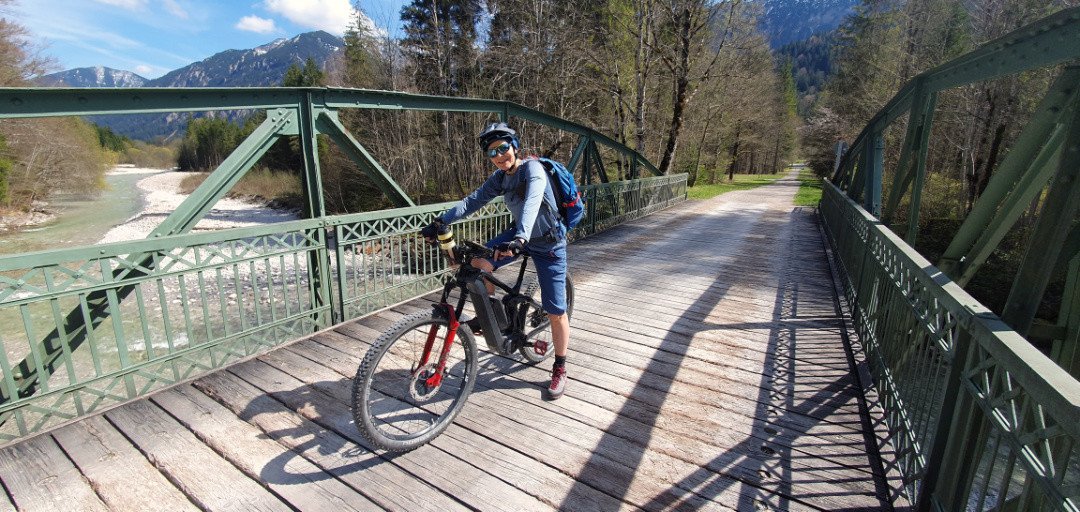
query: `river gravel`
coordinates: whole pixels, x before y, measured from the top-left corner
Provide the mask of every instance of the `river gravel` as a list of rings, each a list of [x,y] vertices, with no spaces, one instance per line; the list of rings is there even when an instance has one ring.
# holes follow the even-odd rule
[[[180,193],[180,183],[187,174],[182,172],[143,168],[120,167],[109,172],[114,173],[130,173],[149,174],[146,178],[139,180],[136,186],[143,192],[143,207],[140,212],[107,232],[98,243],[103,243],[143,239],[189,196]],[[191,231],[208,231],[289,221],[300,219],[295,213],[271,208],[259,204],[223,197]]]

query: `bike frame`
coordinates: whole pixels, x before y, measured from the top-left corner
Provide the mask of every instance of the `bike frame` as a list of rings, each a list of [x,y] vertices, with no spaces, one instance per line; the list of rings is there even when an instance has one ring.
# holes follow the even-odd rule
[[[468,262],[462,263],[454,279],[446,283],[439,303],[433,306],[439,312],[449,320],[449,331],[440,350],[438,364],[435,372],[424,383],[430,387],[438,386],[441,382],[449,352],[455,340],[466,301],[472,300],[483,329],[485,340],[492,351],[507,356],[509,351],[502,348],[501,343],[504,329],[508,326],[500,325],[488,297],[485,279],[512,297],[521,297],[520,289],[527,268],[529,256],[522,253],[522,261],[515,284],[511,286],[504,283],[491,273],[471,266]],[[427,365],[434,347],[439,325],[431,325],[419,364],[414,372],[420,371]],[[449,294],[455,289],[461,289],[456,306],[449,305]],[[537,306],[541,306],[529,297],[522,297]]]
[[[504,329],[510,326],[512,319],[506,318],[507,325],[500,325],[499,316],[488,299],[488,294],[485,280],[502,290],[507,296],[520,296],[520,289],[528,263],[528,254],[522,254],[523,260],[518,272],[518,276],[514,285],[510,286],[497,279],[492,273],[477,269],[475,275],[459,284],[455,284],[455,287],[462,287],[468,291],[468,295],[473,304],[477,317],[481,323],[485,340],[489,348],[506,356],[508,351],[503,349],[501,344]],[[464,306],[463,294],[459,298],[456,313],[460,316]],[[448,290],[444,295],[448,294]]]

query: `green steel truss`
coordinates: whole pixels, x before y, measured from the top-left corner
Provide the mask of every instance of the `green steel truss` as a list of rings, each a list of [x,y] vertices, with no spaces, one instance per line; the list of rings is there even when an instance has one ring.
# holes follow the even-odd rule
[[[0,443],[9,442],[245,359],[326,327],[436,289],[449,274],[442,257],[416,239],[419,230],[451,203],[417,206],[338,120],[340,109],[393,109],[493,113],[504,119],[515,117],[579,135],[569,167],[591,184],[594,173],[601,182],[582,187],[587,201],[587,217],[570,235],[577,239],[686,199],[686,174],[609,182],[598,147],[604,145],[630,164],[631,176],[642,168],[659,175],[655,167],[637,153],[588,128],[507,102],[426,96],[380,91],[319,88],[211,89],[0,89],[0,118],[247,109],[266,109],[267,118],[198,188],[144,240],[4,256],[0,256],[0,420]],[[303,181],[307,203],[307,220],[194,234],[190,231],[278,139],[284,136],[299,136],[304,155]],[[322,133],[338,145],[398,208],[361,214],[329,216],[325,212],[315,136]],[[510,224],[510,214],[499,201],[454,226],[461,237],[484,240]]]
[[[937,97],[940,91],[1023,71],[1056,65],[1080,58],[1080,8],[1071,8],[1020,29],[913,79],[876,115],[840,159],[820,205],[823,222],[879,395],[906,492],[920,510],[1080,510],[1080,255],[1080,237],[1076,222],[1080,201],[1080,66],[1065,66],[935,267],[912,248],[926,173],[926,157]],[[1040,200],[1039,218],[1000,319],[962,289],[1034,200]],[[1035,310],[1053,273],[1064,269],[1069,275],[1057,325],[1033,324]],[[882,202],[884,132],[892,123],[906,116],[907,126],[889,196]],[[906,240],[888,229],[904,196],[910,204]],[[1028,340],[1050,341],[1049,355],[1035,348]]]

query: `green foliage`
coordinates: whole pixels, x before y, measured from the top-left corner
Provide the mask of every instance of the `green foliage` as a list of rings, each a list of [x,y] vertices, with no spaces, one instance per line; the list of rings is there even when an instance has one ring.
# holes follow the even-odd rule
[[[376,51],[374,39],[363,26],[360,22],[358,22],[344,34],[344,59],[346,63],[343,79],[346,85],[359,88],[382,89],[392,88],[383,72],[383,64]]]
[[[131,140],[126,137],[116,134],[108,127],[95,125],[101,147],[108,150],[116,152],[122,152],[130,146]]]
[[[797,206],[807,206],[816,207],[820,202],[822,195],[822,179],[811,170],[807,168],[800,169],[798,177],[800,184],[793,203]]]
[[[181,171],[196,171],[209,170],[217,167],[239,143],[244,137],[243,131],[241,127],[223,118],[206,117],[192,119],[189,123],[186,132],[179,149],[177,163]]]
[[[178,143],[171,146],[152,144],[141,141],[131,141],[131,145],[120,155],[120,163],[133,165],[137,167],[161,169],[175,167],[177,160],[177,155]]]
[[[431,94],[463,96],[469,95],[471,86],[478,71],[477,45],[478,27],[482,8],[480,0],[445,0],[437,3],[427,0],[415,0],[401,10],[402,29],[406,35],[401,41],[402,48],[412,59],[412,72],[415,77],[415,85],[420,91]]]
[[[295,63],[291,64],[284,74],[282,86],[287,87],[320,87],[325,85],[326,75],[319,67],[312,57],[307,58],[303,67],[300,66]]]
[[[831,72],[831,49],[835,43],[835,37],[833,32],[822,34],[816,34],[807,39],[786,44],[775,51],[778,58],[790,62],[789,68],[795,85],[797,100],[797,112],[802,117],[806,117],[810,114],[817,102]]]

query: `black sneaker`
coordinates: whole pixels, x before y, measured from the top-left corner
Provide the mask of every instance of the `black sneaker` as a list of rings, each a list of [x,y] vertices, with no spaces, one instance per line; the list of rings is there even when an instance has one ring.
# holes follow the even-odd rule
[[[551,381],[548,388],[549,400],[555,400],[561,397],[564,393],[567,379],[565,367],[553,368]]]
[[[483,329],[481,323],[478,318],[473,318],[465,322],[465,323],[470,329],[472,333],[478,335],[483,333]]]

